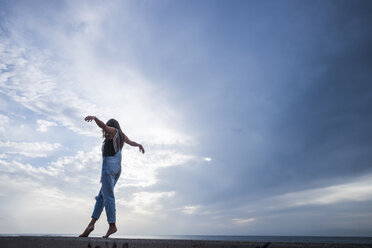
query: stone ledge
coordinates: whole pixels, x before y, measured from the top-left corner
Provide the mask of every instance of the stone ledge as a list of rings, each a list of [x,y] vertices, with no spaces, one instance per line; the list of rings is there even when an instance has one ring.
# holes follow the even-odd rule
[[[222,241],[200,240],[185,240],[163,239],[121,239],[111,238],[107,239],[101,238],[90,238],[68,237],[40,236],[2,236],[0,239],[0,248],[368,248],[372,248],[372,244],[348,244],[326,243],[306,243],[284,242],[258,242],[236,241]]]

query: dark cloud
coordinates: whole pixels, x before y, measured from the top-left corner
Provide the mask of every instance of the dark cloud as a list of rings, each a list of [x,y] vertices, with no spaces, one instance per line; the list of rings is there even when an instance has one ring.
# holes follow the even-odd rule
[[[206,154],[212,157],[210,164],[197,164],[165,169],[159,172],[160,182],[157,187],[165,189],[169,184],[187,201],[194,203],[211,204],[241,199],[241,203],[283,193],[336,184],[367,173],[371,173],[371,151],[372,135],[370,131],[371,116],[372,78],[372,33],[370,29],[372,5],[366,1],[289,2],[269,3],[263,5],[254,3],[246,16],[240,15],[235,5],[238,16],[231,16],[216,30],[210,33],[224,41],[214,40],[216,49],[225,48],[222,58],[211,56],[213,66],[222,68],[217,74],[226,83],[221,88],[217,81],[216,88],[211,81],[200,93],[196,92],[192,99],[196,105],[190,105],[204,115],[200,119],[204,123],[195,123],[195,127],[203,129],[203,143],[197,152],[201,155]],[[249,31],[249,27],[257,26],[267,29]],[[250,61],[257,61],[253,68],[246,65]],[[248,57],[236,55],[240,52]],[[226,56],[231,59],[226,63]],[[256,72],[255,76],[247,74]],[[235,25],[235,29],[227,29]]]

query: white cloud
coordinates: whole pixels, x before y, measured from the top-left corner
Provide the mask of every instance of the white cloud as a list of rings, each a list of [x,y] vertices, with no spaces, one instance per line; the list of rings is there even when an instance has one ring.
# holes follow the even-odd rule
[[[99,153],[99,149],[96,147],[89,152],[78,151],[74,156],[69,156],[59,157],[56,162],[51,162],[46,164],[34,165],[30,163],[26,163],[13,160],[8,161],[7,157],[1,157],[0,162],[1,165],[0,170],[5,174],[11,174],[14,178],[18,178],[24,180],[37,180],[39,184],[46,186],[47,185],[55,187],[59,190],[71,190],[78,191],[82,190],[81,193],[88,192],[92,195],[96,193],[91,188],[99,188],[101,158]]]
[[[9,122],[9,117],[5,115],[0,114],[0,131],[5,131],[5,129]]]
[[[56,126],[58,125],[54,122],[52,122],[44,120],[37,120],[37,122],[38,126],[37,131],[42,132],[46,132],[48,129],[48,127],[55,126]]]
[[[182,211],[184,213],[190,215],[194,214],[195,212],[200,206],[196,206],[196,205],[194,206],[185,206]]]
[[[6,201],[2,201],[1,206],[0,219],[0,231],[8,233],[66,233],[66,226],[70,232],[78,232],[82,228],[84,221],[85,213],[89,213],[91,210],[90,202],[71,191],[63,191],[55,187],[48,187],[38,180],[32,180],[25,178],[18,178],[11,175],[0,173],[0,187],[7,190],[1,190],[0,196],[6,198]],[[50,219],[63,219],[63,224],[61,221],[51,222]]]
[[[83,116],[86,109],[96,110],[95,105],[83,99],[76,94],[76,88],[73,83],[62,76],[63,71],[55,72],[50,71],[50,68],[57,66],[57,62],[53,62],[49,61],[48,55],[35,48],[30,47],[29,49],[18,48],[15,44],[23,41],[14,42],[10,44],[11,40],[3,39],[0,40],[0,59],[8,69],[0,75],[0,92],[8,96],[36,114],[44,115],[57,122],[61,122],[63,125],[76,132],[90,134],[85,130],[80,128],[77,121],[81,121],[83,117],[76,120],[76,116]]]
[[[63,171],[63,174],[60,180],[68,183],[72,183],[78,187],[80,186],[78,185],[83,183],[84,187],[91,187],[99,184],[100,174],[101,171],[100,168],[102,162],[101,159],[99,147],[93,147],[90,152],[78,151],[74,156],[67,156],[59,157],[56,162],[51,162],[52,167]]]
[[[243,225],[248,224],[253,222],[254,221],[256,220],[253,218],[244,218],[246,219],[239,218],[235,218],[231,220],[236,224],[241,225]]]
[[[57,143],[51,144],[44,142],[16,142],[8,141],[4,142],[0,141],[0,147],[5,147],[12,148],[16,150],[24,150],[32,152],[47,151],[52,151],[57,149],[61,147],[61,144]]]
[[[364,201],[372,199],[372,177],[371,175],[368,177],[362,178],[350,183],[343,184],[325,187],[290,193],[285,194],[278,197],[281,201],[288,203],[286,205],[293,206],[316,205],[325,205],[348,201]]]
[[[10,162],[2,160],[0,160],[0,164],[1,164],[0,170],[4,173],[10,174],[14,174],[21,178],[25,177],[29,178],[40,179],[44,177],[45,176],[55,176],[59,174],[58,170],[50,166],[46,167],[35,167],[29,164],[25,164],[15,161]]]
[[[133,199],[128,203],[124,203],[124,205],[128,205],[132,207],[133,208],[133,212],[138,214],[145,215],[153,215],[162,211],[163,206],[160,202],[161,199],[165,198],[169,198],[173,196],[174,196],[175,192],[147,192],[143,191],[145,192],[137,192],[133,194]]]
[[[0,141],[0,148],[2,148],[2,151],[9,154],[17,154],[29,157],[34,157],[32,158],[41,157],[46,157],[48,153],[52,152],[62,147],[61,144],[57,143],[49,144],[51,143],[41,142],[23,142],[5,141],[7,142]]]
[[[123,161],[124,169],[122,177],[125,178],[118,185],[119,188],[128,186],[147,187],[153,185],[157,182],[156,178],[158,169],[167,167],[176,166],[182,165],[192,160],[195,156],[183,154],[175,150],[163,149],[148,150],[144,155],[138,152],[138,149],[132,147],[124,150],[123,153]]]
[[[372,174],[370,174],[353,180],[353,181],[347,183],[328,186],[326,187],[316,188],[300,191],[291,192],[267,198],[263,198],[250,203],[243,207],[239,207],[239,211],[241,210],[246,213],[258,213],[261,211],[272,211],[295,208],[295,207],[318,206],[324,206],[334,204],[353,202],[359,202],[372,200]]]

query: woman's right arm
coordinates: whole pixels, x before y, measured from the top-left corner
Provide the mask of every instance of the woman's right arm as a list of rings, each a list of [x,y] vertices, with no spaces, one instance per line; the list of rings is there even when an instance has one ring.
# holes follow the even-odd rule
[[[103,122],[96,117],[94,116],[86,116],[84,120],[88,122],[90,122],[94,120],[97,125],[98,126],[106,132],[110,134],[113,137],[116,133],[116,129],[112,127],[108,126]]]

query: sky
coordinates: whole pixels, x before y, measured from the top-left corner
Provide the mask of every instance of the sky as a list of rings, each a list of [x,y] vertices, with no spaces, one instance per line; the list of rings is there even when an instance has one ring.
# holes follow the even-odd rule
[[[368,1],[308,1],[238,1],[181,1],[166,0],[148,1],[40,1],[0,1],[0,233],[80,234],[89,222],[100,186],[101,152],[102,139],[100,129],[93,123],[84,122],[84,116],[94,115],[104,121],[116,117],[127,137],[145,146],[146,154],[141,154],[136,147],[124,146],[121,178],[115,187],[118,236],[135,235],[309,235],[332,236],[372,236],[372,98],[372,3]],[[92,236],[102,235],[107,228],[106,217],[103,213]]]

